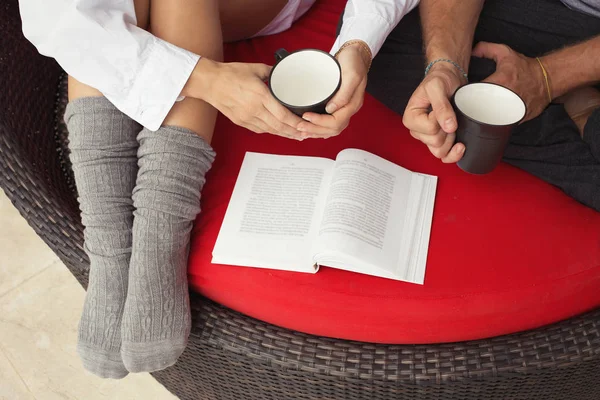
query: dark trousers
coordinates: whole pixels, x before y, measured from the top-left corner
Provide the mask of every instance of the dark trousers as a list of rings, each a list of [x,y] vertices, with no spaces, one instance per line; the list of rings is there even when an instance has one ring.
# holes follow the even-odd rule
[[[587,123],[583,139],[575,125],[567,115],[562,105],[552,104],[538,117],[516,128],[504,156],[504,161],[520,168],[560,188],[569,195],[586,205],[600,211],[600,110],[596,110]],[[474,37],[475,43],[482,41],[505,44],[529,57],[535,57],[600,34],[600,19],[568,9],[558,0],[486,0]],[[369,76],[368,92],[397,113],[402,114],[410,97],[423,78],[425,64],[418,9],[405,17],[388,38],[380,52],[374,60]],[[472,57],[469,69],[469,81],[474,82],[482,80],[494,72],[495,62]]]

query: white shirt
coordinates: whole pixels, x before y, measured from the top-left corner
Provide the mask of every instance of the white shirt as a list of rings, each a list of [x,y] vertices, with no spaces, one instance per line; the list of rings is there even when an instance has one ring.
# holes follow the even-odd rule
[[[398,24],[402,18],[417,6],[420,0],[348,0],[344,14],[342,28],[330,53],[335,54],[343,44],[350,40],[360,39],[369,45],[373,58],[378,53],[387,37]]]
[[[19,0],[24,34],[37,48],[41,54],[54,58],[65,71],[79,81],[99,90],[121,111],[148,129],[157,130],[179,96],[197,63],[200,56],[164,41],[137,27],[133,0]],[[349,0],[345,12],[343,28],[333,47],[333,53],[346,41],[354,39],[364,40],[370,47],[374,56],[380,49],[387,36],[403,17],[418,4],[418,0]]]

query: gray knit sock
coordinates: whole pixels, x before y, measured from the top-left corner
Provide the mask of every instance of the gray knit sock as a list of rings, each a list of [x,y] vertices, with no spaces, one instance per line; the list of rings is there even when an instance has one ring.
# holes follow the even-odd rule
[[[74,174],[78,192],[85,239],[84,248],[90,259],[89,283],[79,327],[77,350],[85,368],[99,377],[119,379],[128,374],[120,356],[121,338],[121,320],[126,297],[131,250],[133,215],[132,192],[137,174],[137,144],[136,137],[141,127],[114,107],[105,97],[91,97],[74,100],[67,105],[65,119],[69,132],[69,144]]]
[[[214,151],[203,139],[187,129],[172,127],[163,127],[154,133],[144,128],[139,135],[139,171],[133,197],[135,207],[133,233],[133,251],[130,265],[129,286],[123,321],[121,354],[125,365],[130,372],[150,372],[163,369],[173,365],[186,347],[191,325],[187,273],[187,264],[190,235],[193,223],[200,210],[200,193],[215,156]]]

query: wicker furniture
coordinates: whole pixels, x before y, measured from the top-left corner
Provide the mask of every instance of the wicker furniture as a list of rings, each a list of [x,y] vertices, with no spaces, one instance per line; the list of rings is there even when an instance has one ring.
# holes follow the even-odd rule
[[[293,332],[249,318],[198,296],[192,296],[194,325],[188,349],[174,367],[154,374],[157,380],[182,399],[274,399],[528,399],[600,399],[600,310],[537,330],[479,341],[437,345],[385,345],[351,342]],[[82,285],[87,285],[88,261],[82,249],[83,234],[65,145],[66,133],[61,118],[65,103],[64,72],[51,60],[40,56],[22,35],[17,0],[6,0],[0,8],[0,184],[19,211],[40,236],[59,256]]]

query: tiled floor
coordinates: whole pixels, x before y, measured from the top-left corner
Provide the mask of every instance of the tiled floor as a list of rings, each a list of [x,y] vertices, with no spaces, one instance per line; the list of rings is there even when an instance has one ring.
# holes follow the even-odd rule
[[[175,398],[148,374],[131,375],[120,381],[99,379],[83,370],[75,351],[77,325],[83,302],[84,291],[66,268],[20,216],[0,189],[0,400],[41,399],[75,399],[79,400],[124,399],[162,400]]]

